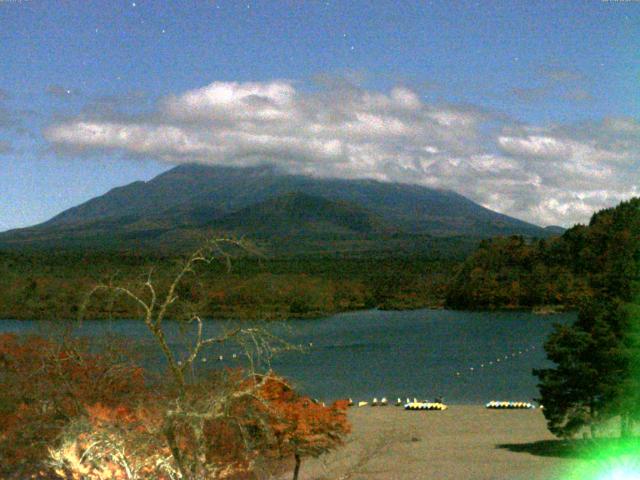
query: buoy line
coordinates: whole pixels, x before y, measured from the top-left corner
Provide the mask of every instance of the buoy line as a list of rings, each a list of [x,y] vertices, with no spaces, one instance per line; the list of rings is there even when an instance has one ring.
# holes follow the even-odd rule
[[[471,366],[465,369],[459,369],[452,374],[456,377],[462,377],[464,374],[464,372],[473,373],[497,364],[506,362],[508,360],[514,359],[526,353],[537,350],[535,345],[533,346],[529,346],[519,350],[511,352],[507,354],[502,355],[498,355],[495,360],[491,360],[483,362],[478,365]]]

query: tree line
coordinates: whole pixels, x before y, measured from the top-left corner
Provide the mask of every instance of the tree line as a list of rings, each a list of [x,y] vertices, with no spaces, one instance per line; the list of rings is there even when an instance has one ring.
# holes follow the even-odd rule
[[[588,427],[592,438],[596,438],[600,427],[616,417],[620,420],[619,433],[624,437],[632,435],[634,423],[640,420],[640,199],[636,198],[595,214],[583,232],[580,261],[588,282],[589,292],[581,304],[576,322],[571,325],[557,325],[544,345],[548,358],[555,363],[555,367],[533,371],[539,378],[540,399],[550,432],[562,437],[570,437]]]
[[[266,258],[244,256],[234,260],[232,271],[221,275],[224,266],[213,266],[199,276],[187,278],[181,285],[181,295],[198,306],[198,310],[203,316],[214,318],[278,319],[322,316],[338,312],[371,308],[397,309],[418,308],[442,305],[443,292],[455,261],[424,257],[370,257],[358,258],[308,257]],[[156,284],[167,285],[181,261],[180,257],[127,252],[108,254],[97,252],[68,251],[43,253],[0,252],[0,318],[31,319],[75,319],[88,286],[111,279],[130,286],[138,285],[141,273],[153,268]],[[85,314],[87,318],[133,318],[137,313],[137,306],[120,298],[110,302],[92,304]]]

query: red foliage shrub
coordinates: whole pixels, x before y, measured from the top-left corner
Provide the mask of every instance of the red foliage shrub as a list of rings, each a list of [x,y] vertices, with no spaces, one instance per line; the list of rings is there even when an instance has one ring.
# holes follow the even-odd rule
[[[0,474],[8,478],[24,478],[40,470],[47,453],[47,447],[53,443],[63,428],[73,419],[87,414],[86,406],[101,403],[110,406],[133,405],[143,393],[145,388],[142,370],[132,365],[117,364],[102,356],[88,353],[78,342],[52,342],[36,336],[22,338],[11,334],[2,334],[0,338],[0,456],[3,460],[0,466]]]
[[[240,370],[215,373],[211,378],[191,382],[180,391],[154,384],[153,392],[145,383],[142,369],[107,355],[90,353],[77,341],[54,342],[37,337],[21,337],[0,334],[0,479],[48,478],[125,479],[125,473],[135,471],[138,478],[169,479],[186,465],[198,469],[193,478],[251,478],[258,465],[270,468],[283,464],[281,459],[295,457],[298,466],[301,457],[320,455],[340,445],[349,430],[346,414],[346,402],[338,402],[326,407],[296,393],[284,379],[272,374],[265,376],[248,376]]]

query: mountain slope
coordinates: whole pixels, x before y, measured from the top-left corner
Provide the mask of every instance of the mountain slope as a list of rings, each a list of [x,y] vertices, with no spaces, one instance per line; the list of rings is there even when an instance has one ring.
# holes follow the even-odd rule
[[[456,193],[412,185],[363,180],[322,179],[298,175],[281,174],[271,166],[245,168],[180,165],[146,182],[137,182],[114,189],[81,205],[67,210],[40,225],[0,234],[0,247],[26,245],[56,247],[66,246],[135,248],[141,246],[153,248],[162,245],[180,246],[215,231],[256,236],[269,240],[300,235],[322,239],[367,239],[368,247],[389,237],[467,236],[482,237],[517,234],[544,237],[552,233],[542,228],[489,210]]]
[[[346,202],[334,201],[300,192],[291,192],[250,206],[211,222],[211,226],[217,229],[235,231],[262,236],[278,236],[284,233],[288,234],[295,233],[299,235],[321,235],[330,232],[334,234],[376,234],[389,232],[393,229],[385,225],[381,219],[360,208]]]

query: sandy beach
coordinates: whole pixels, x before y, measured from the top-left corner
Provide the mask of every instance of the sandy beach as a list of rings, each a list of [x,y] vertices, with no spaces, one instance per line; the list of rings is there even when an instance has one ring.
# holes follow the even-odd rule
[[[454,406],[443,412],[423,411],[406,411],[397,406],[351,408],[349,415],[354,430],[344,448],[322,460],[304,460],[300,479],[412,479],[534,480],[561,479],[565,471],[571,468],[572,464],[581,460],[561,457],[553,452],[554,438],[546,428],[541,410],[488,410],[480,406]]]

